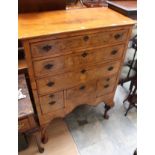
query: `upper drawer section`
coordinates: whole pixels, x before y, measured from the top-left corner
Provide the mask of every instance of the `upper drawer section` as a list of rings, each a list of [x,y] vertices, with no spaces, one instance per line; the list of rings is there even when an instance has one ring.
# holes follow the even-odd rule
[[[119,45],[115,46],[103,48],[101,48],[90,50],[84,50],[83,52],[79,52],[75,54],[73,54],[57,57],[47,59],[39,61],[34,61],[34,68],[35,74],[38,78],[39,77],[50,74],[51,75],[55,75],[59,73],[63,73],[64,72],[73,70],[82,66],[93,65],[96,63],[103,62],[107,62],[107,61],[112,59],[121,58],[123,54],[124,49],[124,45]]]
[[[109,31],[103,32],[102,31],[97,33],[91,34],[87,34],[79,36],[64,38],[60,39],[56,39],[34,43],[31,44],[31,48],[32,56],[33,58],[45,56],[53,56],[65,54],[70,52],[69,51],[73,52],[76,50],[80,50],[102,46],[112,43],[118,42],[126,40],[128,32],[128,29],[124,29],[126,30]]]

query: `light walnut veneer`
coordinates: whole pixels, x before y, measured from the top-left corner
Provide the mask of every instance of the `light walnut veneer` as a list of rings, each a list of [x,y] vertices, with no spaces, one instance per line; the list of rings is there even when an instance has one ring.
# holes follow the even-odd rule
[[[76,107],[82,104],[86,104],[95,105],[103,101],[107,105],[111,107],[114,105],[113,100],[120,73],[121,66],[123,62],[131,32],[134,21],[118,13],[107,8],[87,8],[83,9],[62,11],[54,11],[41,13],[25,14],[19,15],[19,37],[22,41],[24,46],[32,88],[38,115],[41,127],[45,126],[53,119],[57,117],[63,117],[73,110]]]

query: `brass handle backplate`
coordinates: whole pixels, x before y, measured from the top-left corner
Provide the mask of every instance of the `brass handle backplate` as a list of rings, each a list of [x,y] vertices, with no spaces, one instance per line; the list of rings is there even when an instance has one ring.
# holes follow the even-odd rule
[[[54,105],[56,102],[57,101],[53,101],[49,102],[50,105]]]
[[[50,45],[46,45],[42,47],[43,50],[47,52],[52,49],[52,46]]]
[[[86,41],[90,40],[89,39],[89,36],[84,36],[83,40]]]
[[[114,55],[119,51],[115,50],[114,50],[110,53],[113,55]]]
[[[55,65],[51,64],[47,64],[43,67],[46,69],[50,69]]]
[[[85,52],[82,54],[82,57],[86,57],[88,54],[89,53]]]
[[[124,35],[122,34],[118,33],[114,35],[115,39],[119,39]]]
[[[84,69],[80,71],[82,72],[81,73],[83,74],[87,71]]]
[[[50,82],[47,83],[47,86],[52,87],[55,83],[50,81]]]
[[[105,85],[104,84],[104,88],[108,88],[109,86],[109,84]]]
[[[108,71],[110,71],[114,69],[113,65],[112,67],[111,65],[108,69]]]
[[[84,90],[85,88],[84,84],[83,86],[80,87],[80,90]]]
[[[54,97],[54,94],[50,94],[49,97],[52,98]]]

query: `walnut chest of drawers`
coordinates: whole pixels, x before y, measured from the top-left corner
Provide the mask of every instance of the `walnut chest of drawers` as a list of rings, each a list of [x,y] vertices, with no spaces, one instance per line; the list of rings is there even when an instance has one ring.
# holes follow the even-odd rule
[[[125,54],[134,21],[118,13],[107,8],[89,8],[83,9],[59,11],[47,12],[42,13],[24,14],[19,14],[19,39],[22,39],[28,65],[30,79],[38,115],[41,127],[47,124],[53,119],[57,117],[63,117],[70,112],[76,107],[83,104],[95,105],[103,101],[106,106],[106,111],[114,105],[113,100],[120,72],[121,67]],[[105,113],[104,117],[108,116]]]

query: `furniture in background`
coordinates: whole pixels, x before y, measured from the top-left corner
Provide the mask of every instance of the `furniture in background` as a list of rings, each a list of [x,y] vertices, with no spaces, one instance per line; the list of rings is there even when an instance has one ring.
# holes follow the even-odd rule
[[[137,0],[109,0],[108,2],[107,0],[108,6],[108,7],[124,15],[136,20],[137,18]]]
[[[106,0],[81,0],[81,3],[87,7],[102,7],[107,6]]]
[[[136,67],[137,63],[136,65],[137,61],[137,56],[136,58],[137,52],[137,35],[135,36],[131,39],[130,44],[127,50],[125,59],[124,64],[121,71],[120,79],[119,84],[121,84],[123,87],[123,84],[127,82],[132,81],[132,79],[134,79],[137,73],[137,65]]]
[[[24,47],[32,89],[42,134],[42,142],[46,143],[48,139],[46,134],[46,130],[50,122],[57,117],[63,117],[69,113],[78,106],[84,104],[94,105],[94,106],[103,101],[105,105],[104,119],[108,119],[108,111],[114,104],[113,99],[119,78],[120,74],[120,70],[124,60],[125,53],[131,33],[132,28],[135,22],[134,21],[107,8],[87,8],[82,9],[41,13],[25,14],[19,14],[19,39],[21,39]],[[54,18],[56,20],[49,20]]]
[[[18,0],[18,13],[22,13],[35,12],[47,11],[54,10],[65,10],[66,8],[66,0]]]
[[[130,109],[134,108],[133,107],[137,108],[137,72],[136,74],[132,79],[130,84],[129,93],[127,97],[123,102],[124,104],[127,100],[129,103],[129,105],[126,111],[125,115],[126,117]],[[138,67],[135,67],[135,71],[136,69]],[[137,66],[137,63],[134,65]]]
[[[27,135],[32,134],[34,137],[36,141],[37,146],[40,153],[44,152],[44,148],[42,146],[41,148],[40,140],[39,135],[40,137],[40,129],[36,120],[35,117],[32,105],[29,94],[26,82],[25,75],[23,74],[19,74],[18,77],[18,89],[22,89],[21,91],[25,96],[26,94],[26,98],[20,99],[18,101],[18,130],[19,134],[22,134]]]
[[[137,155],[137,149],[135,150],[133,155]]]

